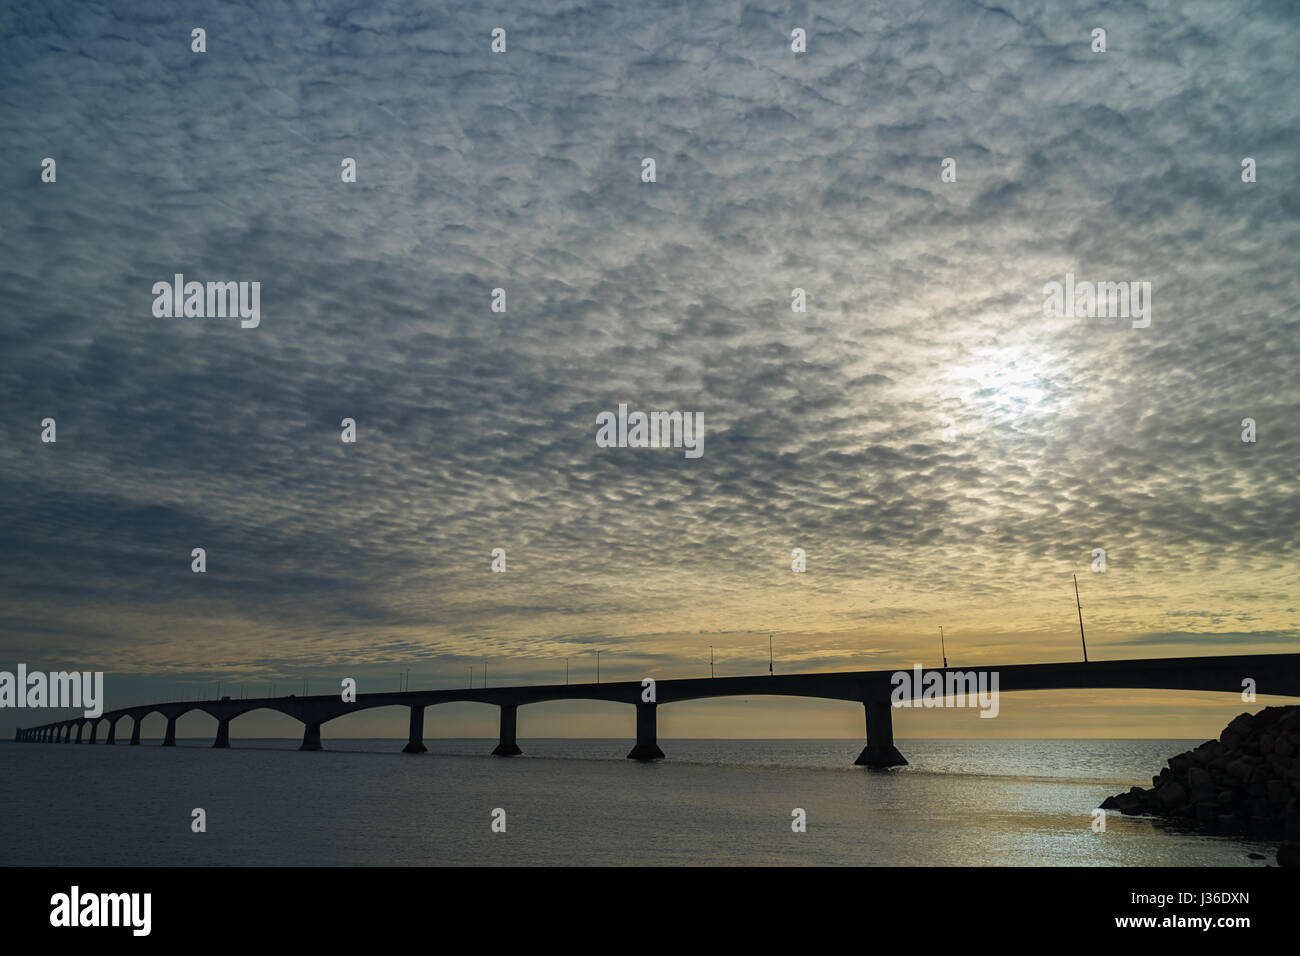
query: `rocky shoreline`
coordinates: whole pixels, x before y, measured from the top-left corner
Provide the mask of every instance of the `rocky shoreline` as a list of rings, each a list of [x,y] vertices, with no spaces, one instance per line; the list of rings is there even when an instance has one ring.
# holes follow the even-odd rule
[[[1218,738],[1167,760],[1168,766],[1155,776],[1150,790],[1135,786],[1125,793],[1107,798],[1100,807],[1129,815],[1152,815],[1176,820],[1210,833],[1279,842],[1278,863],[1284,866],[1300,866],[1300,706],[1268,707],[1256,714],[1243,713],[1231,721]]]

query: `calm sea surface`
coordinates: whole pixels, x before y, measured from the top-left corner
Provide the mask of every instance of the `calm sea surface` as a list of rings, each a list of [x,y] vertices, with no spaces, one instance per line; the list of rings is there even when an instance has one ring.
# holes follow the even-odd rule
[[[327,740],[323,753],[298,752],[296,740],[232,741],[232,750],[214,750],[207,739],[162,749],[155,740],[138,747],[0,743],[0,863],[72,865],[506,865],[839,864],[862,865],[1264,865],[1275,857],[1269,845],[1184,832],[1151,820],[1107,814],[1107,832],[1091,832],[1091,812],[1106,795],[1149,781],[1169,757],[1201,742],[1176,740],[899,740],[910,766],[880,773],[852,766],[860,740],[660,740],[668,759],[648,765],[625,760],[629,740],[521,739],[526,756],[507,759],[488,756],[496,740],[426,740],[430,755],[401,755],[404,740]],[[206,809],[207,833],[191,833],[191,811]],[[806,810],[807,832],[791,832],[794,808]],[[506,833],[491,832],[492,813],[505,810]]]

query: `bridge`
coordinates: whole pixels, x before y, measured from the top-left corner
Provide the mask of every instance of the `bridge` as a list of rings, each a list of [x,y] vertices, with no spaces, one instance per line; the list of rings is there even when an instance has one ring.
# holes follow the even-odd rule
[[[250,712],[266,708],[293,717],[305,725],[301,750],[321,751],[321,726],[330,720],[376,707],[405,706],[411,711],[405,753],[424,753],[424,718],[427,707],[454,702],[477,702],[500,707],[500,733],[494,756],[521,755],[516,739],[519,706],[558,700],[593,700],[628,704],[636,707],[636,741],[627,758],[647,761],[665,757],[657,742],[657,708],[668,703],[724,697],[784,696],[860,702],[865,711],[866,745],[854,763],[871,767],[889,767],[908,763],[894,744],[892,722],[894,675],[913,671],[889,670],[737,677],[654,680],[653,690],[639,681],[357,694],[354,702],[343,701],[342,694],[156,703],[111,710],[96,718],[78,717],[15,731],[15,741],[81,743],[88,726],[88,743],[96,744],[100,727],[107,722],[106,744],[115,744],[119,722],[131,719],[130,745],[139,745],[142,720],[156,711],[168,721],[163,746],[174,746],[177,719],[193,710],[207,713],[218,721],[214,748],[229,748],[230,721]],[[1058,689],[1167,689],[1241,694],[1248,680],[1257,694],[1300,698],[1300,653],[1034,664],[973,668],[926,668],[925,673],[943,674],[944,687],[974,686],[982,677],[1000,692]],[[898,701],[921,700],[920,687],[897,693]]]

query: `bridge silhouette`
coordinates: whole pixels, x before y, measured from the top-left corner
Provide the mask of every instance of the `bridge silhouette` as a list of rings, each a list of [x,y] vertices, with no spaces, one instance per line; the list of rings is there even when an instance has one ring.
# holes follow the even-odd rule
[[[193,710],[207,713],[219,722],[213,747],[229,748],[230,721],[250,712],[266,708],[293,717],[305,725],[301,750],[321,750],[321,725],[340,717],[377,707],[404,706],[411,710],[406,754],[427,752],[423,741],[425,709],[440,704],[471,701],[500,707],[500,733],[494,756],[521,755],[516,739],[519,706],[559,700],[596,700],[636,706],[636,742],[627,758],[647,761],[665,757],[657,742],[657,708],[670,703],[724,697],[779,696],[851,701],[863,704],[866,724],[866,745],[854,763],[871,767],[889,767],[908,763],[894,744],[892,722],[893,675],[905,669],[895,670],[654,680],[654,700],[645,699],[649,689],[639,681],[357,694],[354,702],[343,701],[341,694],[171,702],[125,707],[94,717],[76,717],[16,731],[15,741],[82,743],[84,728],[89,727],[88,743],[96,743],[100,724],[108,723],[106,744],[115,744],[117,725],[125,718],[132,719],[130,745],[139,745],[142,720],[156,712],[168,720],[163,746],[174,746],[177,719]],[[1300,698],[1300,653],[1032,664],[971,668],[925,668],[927,673],[953,675],[973,688],[981,675],[997,674],[999,693],[1059,689],[1163,689],[1241,694],[1248,679],[1258,694]],[[900,695],[901,700],[921,700],[920,687]]]

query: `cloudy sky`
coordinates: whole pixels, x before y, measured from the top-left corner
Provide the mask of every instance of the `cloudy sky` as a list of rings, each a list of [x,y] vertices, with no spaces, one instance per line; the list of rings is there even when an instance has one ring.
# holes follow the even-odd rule
[[[773,633],[778,672],[937,664],[942,624],[951,662],[986,665],[1079,658],[1072,574],[1078,574],[1093,659],[1297,650],[1297,295],[1300,15],[1291,3],[554,3],[525,3],[74,4],[8,3],[0,14],[0,668],[105,670],[110,707],[180,695],[330,689],[351,675],[367,690],[467,684],[471,667],[499,683],[593,679],[598,648],[603,680],[707,675],[712,644],[719,674],[761,673]],[[1009,695],[996,722],[935,712],[899,717],[899,735],[1199,736],[1244,707],[1232,697],[1158,693]],[[860,707],[762,700],[680,705],[660,715],[663,736],[860,734]],[[705,452],[596,447],[596,415],[618,407],[704,413]],[[260,281],[262,320],[154,317],[152,286],[178,273],[199,281]],[[1080,281],[1150,281],[1152,322],[1045,316],[1043,287],[1070,272]],[[552,704],[521,715],[520,736],[631,735],[632,709]],[[429,735],[491,735],[496,711],[469,705],[430,712]],[[327,727],[327,734],[404,734],[404,716],[377,712]],[[298,733],[292,722],[250,715],[235,733]],[[192,548],[207,550],[207,573],[191,573]],[[507,573],[490,571],[492,548],[506,549]],[[507,52],[490,52],[492,28],[506,29]],[[793,28],[807,30],[807,53],[791,52]],[[40,441],[44,418],[57,420],[57,443]],[[191,52],[192,28],[206,29],[206,53]],[[357,421],[357,443],[339,440],[345,417]],[[1107,30],[1107,52],[1091,51],[1093,27]],[[807,312],[791,311],[793,288],[807,290]],[[1257,421],[1257,443],[1241,441],[1244,417]],[[1093,548],[1107,550],[1106,573],[1091,571]],[[506,289],[507,312],[491,311],[493,288]],[[793,548],[807,551],[806,573],[791,571]],[[56,159],[56,182],[41,182],[43,158]],[[343,158],[356,159],[357,182],[342,182]]]

